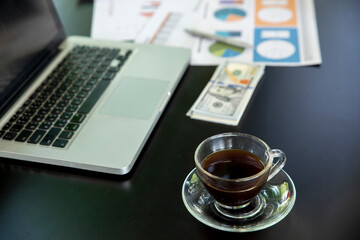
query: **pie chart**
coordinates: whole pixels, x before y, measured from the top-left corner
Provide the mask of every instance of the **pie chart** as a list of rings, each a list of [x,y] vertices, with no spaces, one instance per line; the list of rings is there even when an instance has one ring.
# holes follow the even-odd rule
[[[237,21],[241,20],[246,16],[246,12],[243,10],[236,8],[225,8],[223,9],[217,10],[214,14],[216,18],[222,21],[230,22],[233,21]]]
[[[235,57],[241,54],[244,50],[244,48],[232,46],[232,45],[227,44],[219,42],[216,42],[210,46],[209,49],[210,53],[218,57],[228,58]]]

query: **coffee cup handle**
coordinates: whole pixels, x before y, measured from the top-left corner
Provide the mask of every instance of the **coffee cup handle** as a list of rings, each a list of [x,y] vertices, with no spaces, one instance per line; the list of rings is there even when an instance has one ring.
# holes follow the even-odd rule
[[[271,156],[272,154],[273,159],[277,158],[278,159],[277,162],[273,162],[273,164],[270,170],[270,173],[267,181],[268,181],[274,177],[284,166],[286,162],[286,155],[281,150],[277,149],[271,149],[270,152]]]

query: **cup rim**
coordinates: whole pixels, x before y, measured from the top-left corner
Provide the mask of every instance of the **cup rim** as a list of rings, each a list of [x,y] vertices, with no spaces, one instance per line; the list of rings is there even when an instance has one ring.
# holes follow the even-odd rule
[[[257,178],[262,175],[271,168],[272,164],[272,159],[271,157],[270,159],[271,149],[264,141],[257,137],[249,134],[237,132],[230,132],[226,133],[223,133],[214,135],[207,138],[200,143],[197,147],[194,154],[194,158],[196,166],[196,168],[201,170],[203,173],[209,177],[219,180],[227,182],[239,182],[252,180]],[[261,143],[266,147],[266,153],[265,151],[266,156],[270,158],[269,160],[263,170],[253,175],[247,177],[241,178],[228,179],[220,177],[210,173],[203,168],[197,159],[196,156],[200,149],[200,146],[204,144],[205,142],[224,136],[244,136],[249,137],[255,139]],[[224,149],[220,149],[217,151],[226,150]]]

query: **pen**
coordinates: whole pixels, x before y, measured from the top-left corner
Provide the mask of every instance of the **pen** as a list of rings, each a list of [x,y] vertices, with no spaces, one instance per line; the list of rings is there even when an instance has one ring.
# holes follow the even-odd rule
[[[228,44],[234,46],[245,48],[250,48],[254,47],[252,45],[245,42],[240,41],[227,38],[215,35],[215,34],[208,33],[193,29],[185,29],[186,32],[195,36],[202,37],[214,40]]]

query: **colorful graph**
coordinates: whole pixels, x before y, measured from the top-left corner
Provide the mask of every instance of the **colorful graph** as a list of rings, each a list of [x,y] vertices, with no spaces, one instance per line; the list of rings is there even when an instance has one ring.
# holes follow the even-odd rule
[[[221,4],[243,4],[243,0],[221,0],[220,3]]]
[[[139,14],[144,17],[149,18],[151,18],[154,14],[157,9],[158,9],[161,4],[161,1],[150,1],[145,3],[141,6],[141,10]]]
[[[239,37],[241,36],[241,32],[239,31],[216,31],[215,34],[222,37]]]
[[[246,12],[243,10],[236,8],[226,8],[218,10],[214,14],[216,18],[222,21],[237,21],[241,20],[246,16]]]
[[[181,13],[171,12],[169,12],[166,16],[157,30],[148,43],[153,44],[165,44],[178,23],[181,19],[182,15]]]
[[[222,57],[227,58],[234,57],[240,55],[244,50],[244,48],[238,47],[219,42],[216,42],[210,46],[209,49],[210,53],[218,57]]]

